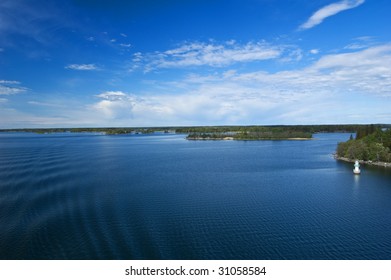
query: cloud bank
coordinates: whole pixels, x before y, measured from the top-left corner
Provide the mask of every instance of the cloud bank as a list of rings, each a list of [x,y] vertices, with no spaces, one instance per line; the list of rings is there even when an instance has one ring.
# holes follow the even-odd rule
[[[331,16],[335,15],[343,11],[355,8],[361,5],[366,1],[364,0],[345,0],[325,6],[317,11],[303,24],[299,27],[299,30],[304,30],[309,29],[321,23],[327,18]]]
[[[189,74],[181,79],[169,81],[154,81],[154,88],[150,88],[150,93],[139,94],[135,95],[120,91],[105,92],[96,96],[103,99],[89,107],[99,115],[123,121],[122,125],[134,126],[201,125],[206,123],[221,124],[265,124],[330,123],[338,123],[342,120],[347,123],[360,123],[375,119],[380,122],[389,122],[390,115],[386,100],[391,99],[391,43],[361,50],[323,56],[308,66],[300,69],[275,72],[257,71],[240,72],[233,70],[226,70],[206,75]]]

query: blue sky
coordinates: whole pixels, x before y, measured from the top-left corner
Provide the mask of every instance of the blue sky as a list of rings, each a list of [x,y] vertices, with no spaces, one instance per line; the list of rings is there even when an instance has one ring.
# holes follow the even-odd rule
[[[329,124],[350,123],[391,123],[391,1],[383,0],[138,0],[131,1],[109,0],[17,0],[0,0],[0,128],[48,127],[151,126],[213,125]]]

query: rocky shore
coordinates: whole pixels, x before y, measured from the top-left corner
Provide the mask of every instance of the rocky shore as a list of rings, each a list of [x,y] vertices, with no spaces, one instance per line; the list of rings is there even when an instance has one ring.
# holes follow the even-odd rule
[[[384,162],[370,161],[358,160],[360,164],[367,165],[378,166],[382,167],[386,167],[390,168],[391,167],[391,163],[389,162]],[[353,163],[355,162],[355,160],[344,157],[340,157],[336,154],[334,154],[334,158],[337,160]]]

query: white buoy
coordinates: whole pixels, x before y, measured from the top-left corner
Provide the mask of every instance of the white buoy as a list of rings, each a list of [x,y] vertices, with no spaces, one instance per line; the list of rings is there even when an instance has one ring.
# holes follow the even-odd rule
[[[360,165],[358,161],[356,159],[354,166],[353,173],[357,175],[359,175],[361,171],[360,170]]]

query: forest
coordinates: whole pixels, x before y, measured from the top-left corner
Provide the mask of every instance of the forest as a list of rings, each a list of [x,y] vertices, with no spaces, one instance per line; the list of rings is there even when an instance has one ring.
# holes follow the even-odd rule
[[[350,138],[347,142],[338,143],[337,150],[337,157],[341,157],[346,158],[350,160],[358,160],[378,162],[391,162],[391,129],[379,126],[373,125],[368,125],[366,126],[360,127],[357,131],[355,139],[352,134]]]
[[[187,139],[190,140],[222,140],[226,139],[235,140],[272,140],[295,139],[308,139],[312,138],[312,133],[293,129],[289,128],[275,127],[260,127],[258,128],[244,129],[230,130],[222,132],[192,132],[188,134]]]
[[[261,126],[208,126],[190,127],[176,128],[176,133],[187,133],[188,135],[187,139],[192,140],[220,140],[224,139],[241,140],[272,140],[295,139],[311,139],[313,134],[323,132],[323,133],[340,132],[355,132],[366,127],[365,125],[356,125],[348,124],[346,125],[283,125]]]

